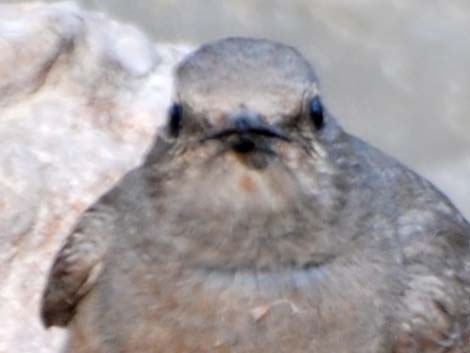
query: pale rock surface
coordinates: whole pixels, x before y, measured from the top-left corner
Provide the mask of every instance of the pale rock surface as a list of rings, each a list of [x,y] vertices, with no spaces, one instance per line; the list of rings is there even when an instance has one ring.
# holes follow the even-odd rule
[[[0,5],[0,175],[0,353],[42,353],[59,351],[65,333],[60,329],[44,330],[39,320],[39,301],[50,265],[56,252],[79,214],[128,170],[138,163],[163,120],[172,95],[171,73],[174,65],[188,50],[185,46],[163,45],[154,46],[145,36],[134,27],[116,22],[101,14],[87,13],[71,2],[48,5],[37,3]]]

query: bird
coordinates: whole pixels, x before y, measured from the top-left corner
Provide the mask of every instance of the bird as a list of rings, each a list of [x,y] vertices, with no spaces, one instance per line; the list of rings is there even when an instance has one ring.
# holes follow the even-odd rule
[[[259,38],[229,37],[206,43],[184,58],[175,69],[174,97],[165,125],[155,138],[141,165],[130,171],[81,215],[53,262],[42,298],[40,314],[45,327],[66,327],[68,331],[67,353],[265,352],[276,353],[399,353],[470,352],[470,224],[446,196],[422,177],[387,154],[346,132],[324,103],[314,67],[295,47]]]

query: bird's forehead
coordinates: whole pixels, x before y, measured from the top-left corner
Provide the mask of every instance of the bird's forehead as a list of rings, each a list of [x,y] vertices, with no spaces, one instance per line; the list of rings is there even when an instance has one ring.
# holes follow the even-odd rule
[[[241,38],[231,38],[204,45],[180,64],[177,70],[177,80],[176,93],[180,102],[188,106],[196,113],[203,114],[229,113],[235,110],[242,108],[253,110],[265,116],[281,116],[291,115],[299,112],[306,97],[315,94],[317,89],[316,77],[312,67],[302,55],[291,47],[265,40]]]

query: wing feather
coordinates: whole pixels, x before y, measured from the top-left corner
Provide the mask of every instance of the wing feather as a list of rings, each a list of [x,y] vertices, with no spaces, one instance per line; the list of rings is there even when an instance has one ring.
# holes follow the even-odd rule
[[[42,298],[41,309],[41,316],[43,323],[46,327],[55,326],[66,326],[74,316],[76,307],[79,302],[95,284],[103,268],[103,261],[111,231],[110,231],[112,212],[109,208],[101,207],[99,203],[87,210],[79,220],[56,257],[50,271],[48,281]]]

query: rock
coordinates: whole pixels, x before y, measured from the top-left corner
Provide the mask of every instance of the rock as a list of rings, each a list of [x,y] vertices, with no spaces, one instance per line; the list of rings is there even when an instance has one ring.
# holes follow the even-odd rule
[[[137,28],[116,22],[101,14],[85,12],[73,3],[66,2],[49,5],[39,3],[0,5],[0,112],[0,238],[0,316],[2,323],[0,334],[0,353],[55,352],[60,347],[63,334],[60,330],[48,332],[41,327],[38,314],[38,303],[53,256],[78,215],[127,171],[138,163],[164,118],[171,96],[171,73],[173,64],[189,49],[183,46],[165,45],[154,46]]]

